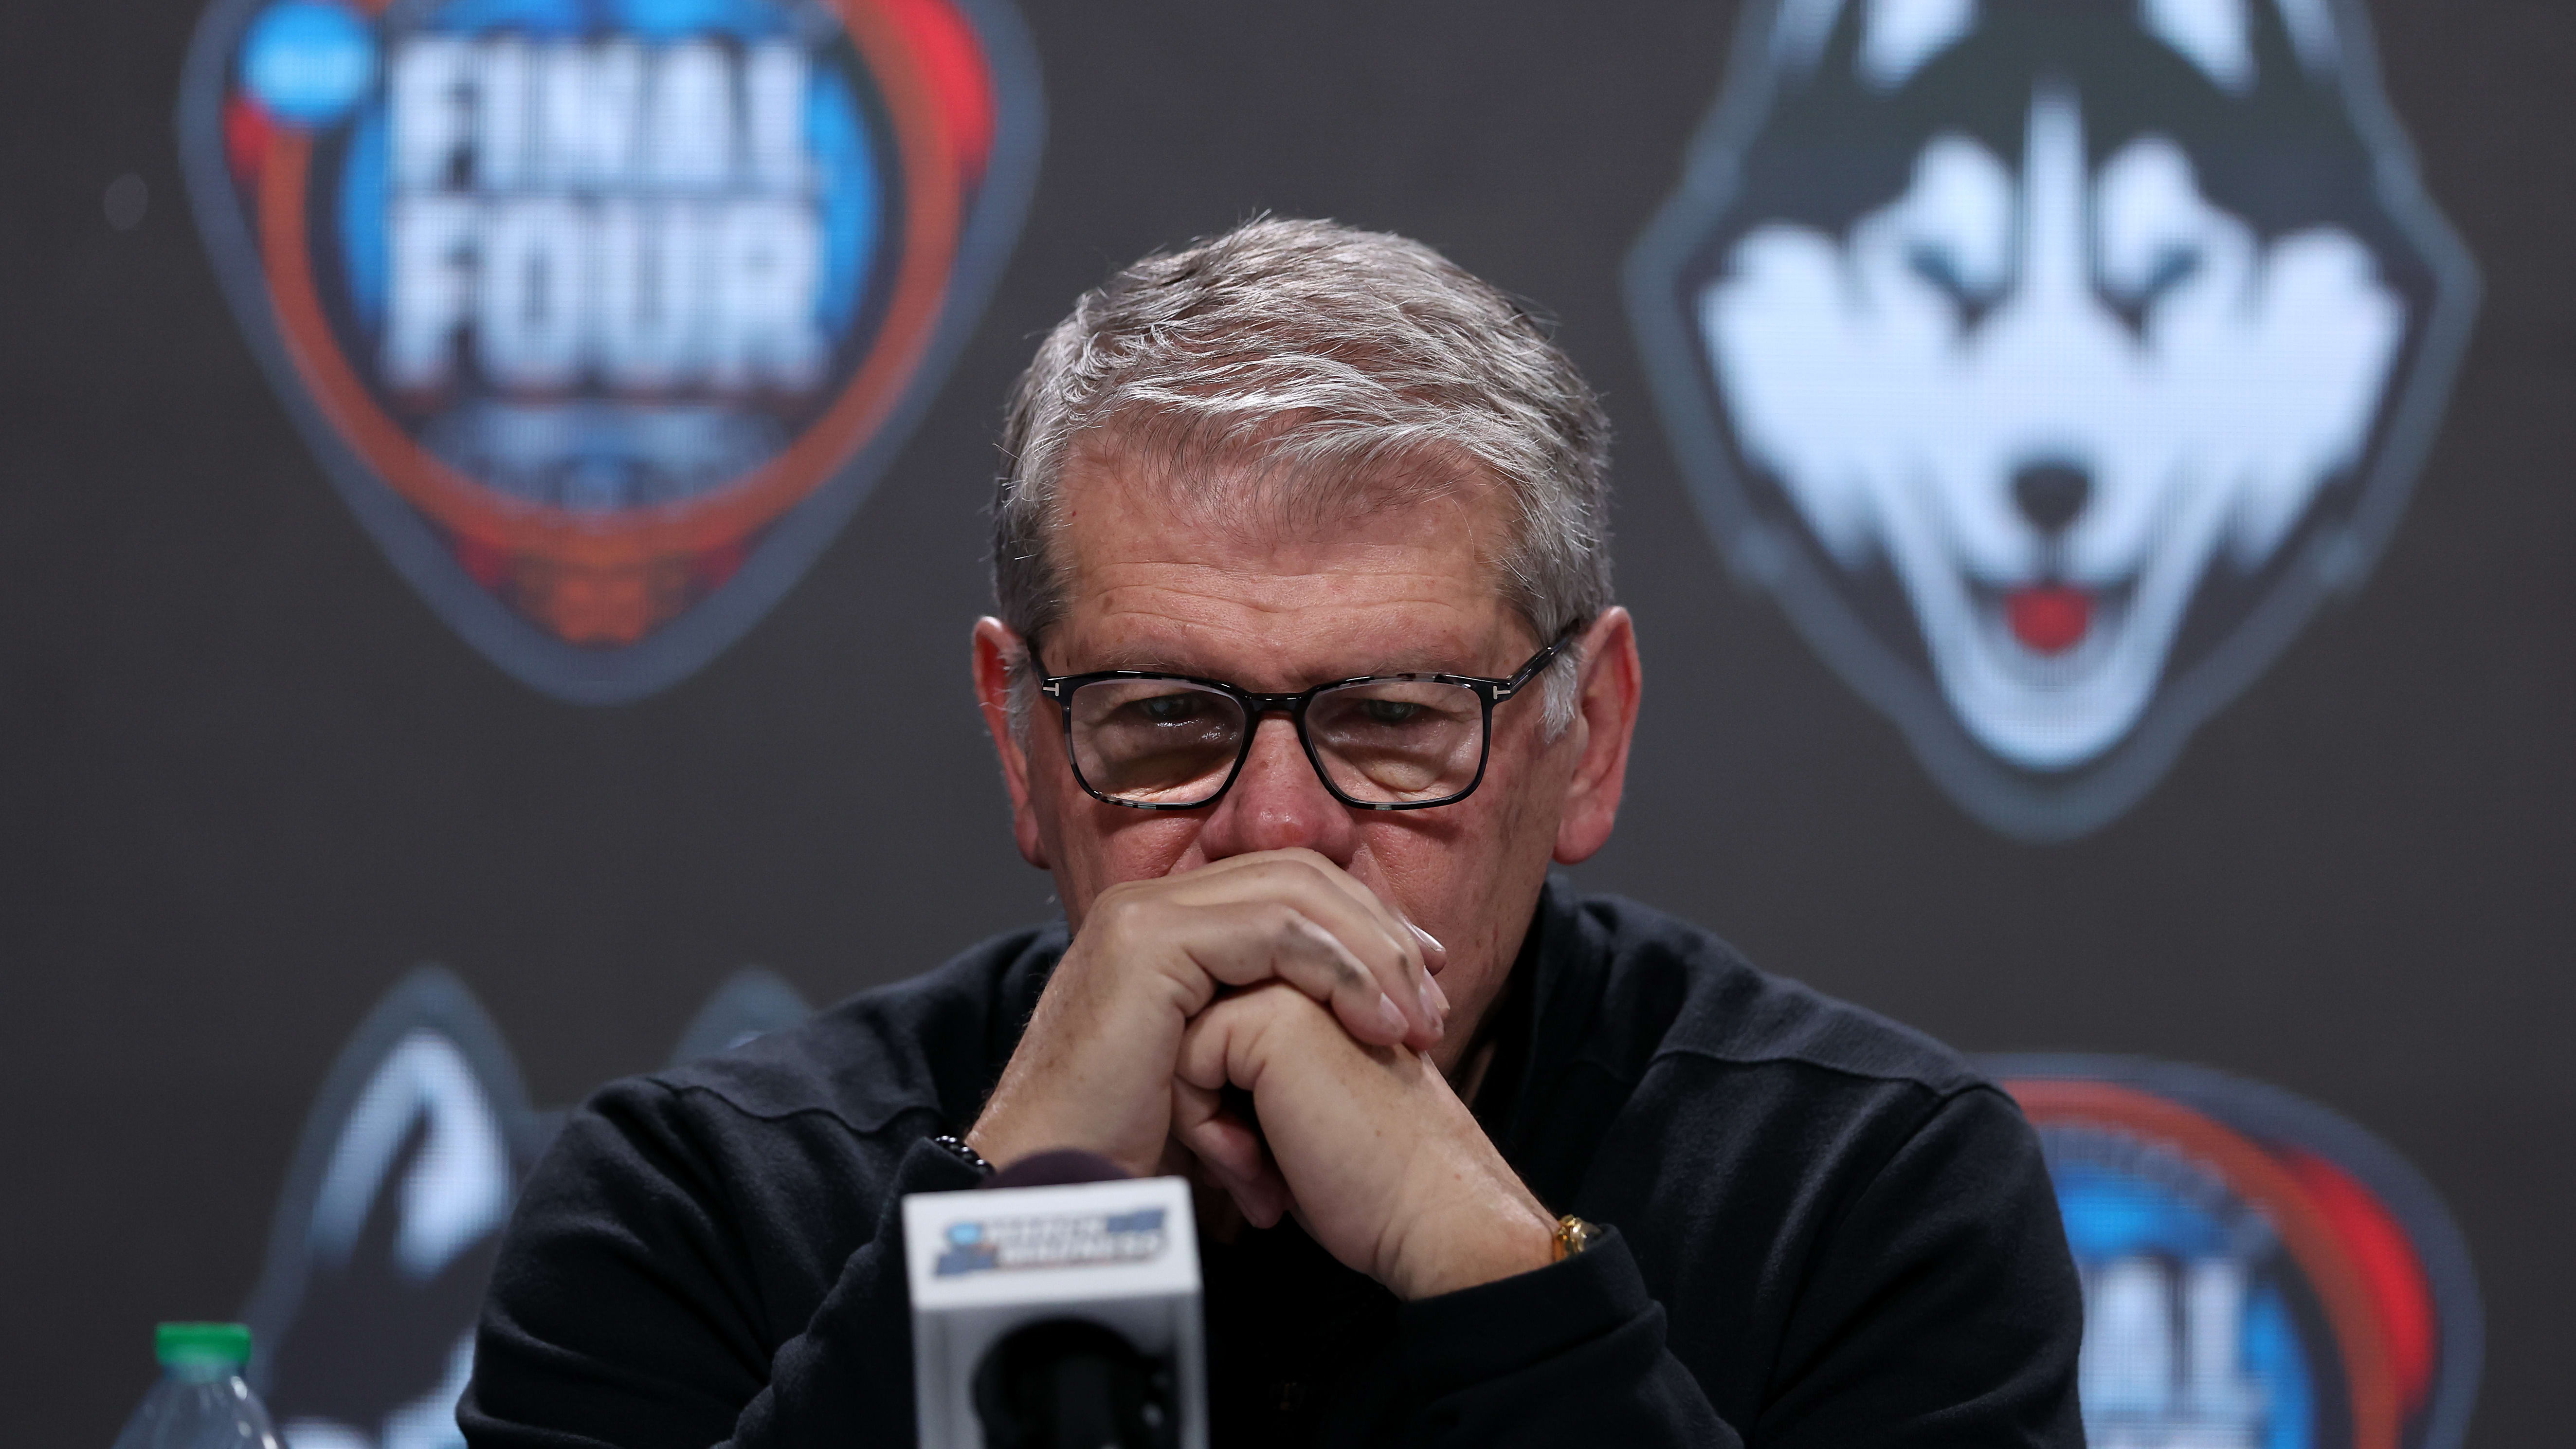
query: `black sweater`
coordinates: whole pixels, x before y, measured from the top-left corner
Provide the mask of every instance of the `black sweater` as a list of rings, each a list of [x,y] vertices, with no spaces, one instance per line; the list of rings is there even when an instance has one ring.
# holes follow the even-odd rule
[[[1409,1305],[1334,1262],[1291,1225],[1204,1246],[1216,1449],[1258,1444],[1926,1446],[2080,1446],[2075,1391],[2080,1295],[2035,1137],[2011,1102],[1928,1038],[1754,970],[1706,932],[1629,902],[1582,898],[1551,882],[1497,1020],[1497,1063],[1476,1105],[1489,1133],[1542,1202],[1611,1229],[1593,1248],[1552,1267]],[[498,1262],[459,1419],[474,1449],[910,1446],[916,1439],[899,1198],[975,1185],[974,1171],[924,1140],[972,1121],[1067,941],[1061,925],[998,938],[919,978],[866,994],[725,1057],[609,1086],[574,1116],[523,1192]]]

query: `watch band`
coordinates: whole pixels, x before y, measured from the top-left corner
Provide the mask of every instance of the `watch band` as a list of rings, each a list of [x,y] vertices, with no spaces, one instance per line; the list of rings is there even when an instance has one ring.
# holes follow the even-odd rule
[[[1555,1241],[1555,1261],[1561,1262],[1586,1250],[1599,1238],[1602,1229],[1570,1213],[1557,1218]]]
[[[988,1176],[995,1171],[994,1167],[959,1135],[942,1133],[929,1138],[930,1143],[979,1173]]]

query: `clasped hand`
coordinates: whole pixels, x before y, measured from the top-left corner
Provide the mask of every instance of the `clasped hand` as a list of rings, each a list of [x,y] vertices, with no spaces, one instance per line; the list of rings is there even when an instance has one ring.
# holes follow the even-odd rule
[[[1426,1051],[1443,1038],[1448,1003],[1432,973],[1445,962],[1440,945],[1321,854],[1296,849],[1232,857],[1178,876],[1124,883],[1101,892],[1055,971],[969,1142],[996,1163],[1054,1146],[1097,1151],[1139,1176],[1198,1164],[1257,1227],[1291,1213],[1332,1256],[1409,1300],[1464,1288],[1548,1263],[1553,1253],[1553,1221],[1499,1155]],[[1250,1094],[1259,1128],[1225,1106],[1227,1087]]]

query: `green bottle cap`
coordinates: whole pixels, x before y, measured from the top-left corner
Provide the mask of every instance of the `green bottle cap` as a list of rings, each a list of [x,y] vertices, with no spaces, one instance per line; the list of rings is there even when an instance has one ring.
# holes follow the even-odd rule
[[[163,1322],[155,1328],[155,1351],[158,1362],[165,1367],[226,1365],[237,1368],[248,1363],[253,1348],[249,1327],[239,1323]]]

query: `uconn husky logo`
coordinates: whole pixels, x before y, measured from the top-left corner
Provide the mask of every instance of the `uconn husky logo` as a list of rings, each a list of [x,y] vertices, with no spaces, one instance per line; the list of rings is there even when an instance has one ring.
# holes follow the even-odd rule
[[[253,1328],[257,1356],[250,1370],[290,1449],[461,1449],[454,1408],[470,1376],[474,1328],[502,1232],[520,1185],[563,1117],[530,1105],[510,1048],[461,982],[442,970],[424,967],[400,983],[361,1024],[327,1079],[306,1123],[272,1227],[267,1259],[244,1316]],[[713,1055],[803,1020],[808,1009],[790,986],[767,972],[746,968],[721,986],[682,1036],[673,1064]]]
[[[179,125],[201,230],[255,350],[360,520],[446,620],[505,669],[557,698],[604,703],[633,699],[684,677],[748,628],[819,553],[891,457],[973,320],[1016,231],[1033,170],[1039,118],[1029,46],[1005,0],[216,0],[190,56]]]
[[[1782,0],[1750,16],[1730,83],[1693,153],[1687,177],[1631,258],[1631,304],[1669,428],[1706,516],[1738,570],[1773,589],[1817,647],[1901,727],[1936,778],[1976,816],[2023,838],[2066,838],[2104,824],[2152,787],[2196,724],[2252,679],[2331,589],[2353,585],[2386,540],[2441,409],[2475,303],[2472,265],[2416,184],[2405,142],[2381,100],[2357,8],[2337,0]]]

